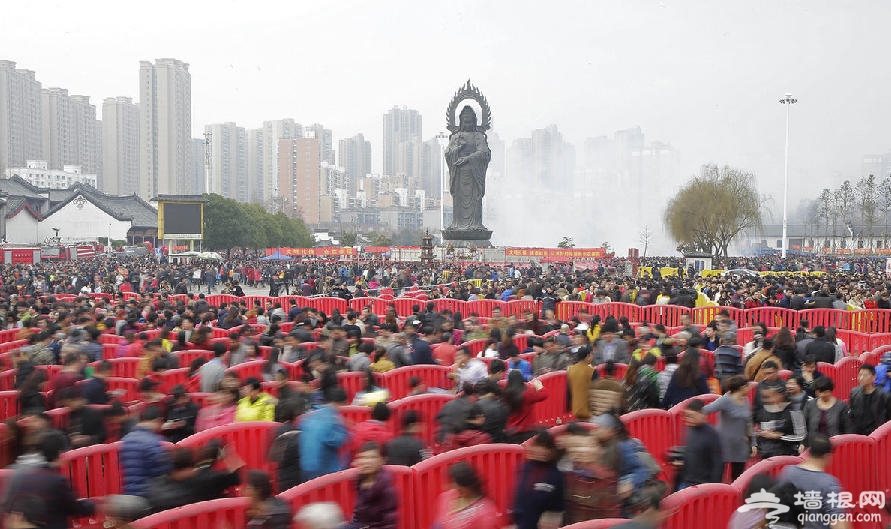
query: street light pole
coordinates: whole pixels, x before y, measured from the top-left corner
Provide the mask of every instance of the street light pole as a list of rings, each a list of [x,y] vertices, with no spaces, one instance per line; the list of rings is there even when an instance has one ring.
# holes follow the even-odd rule
[[[794,104],[798,101],[792,97],[792,94],[787,92],[782,99],[778,101],[786,106],[786,122],[785,139],[784,162],[784,183],[783,206],[782,237],[782,247],[781,258],[785,259],[787,255],[788,240],[787,233],[788,190],[789,150],[790,113],[792,104]]]

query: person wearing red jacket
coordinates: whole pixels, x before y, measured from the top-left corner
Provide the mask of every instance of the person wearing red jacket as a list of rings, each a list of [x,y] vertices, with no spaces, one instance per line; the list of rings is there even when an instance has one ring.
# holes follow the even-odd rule
[[[530,383],[532,387],[528,387],[521,372],[516,369],[509,372],[506,386],[503,392],[502,397],[509,412],[506,427],[506,434],[509,442],[519,444],[532,437],[534,422],[532,411],[535,404],[548,398],[549,392],[538,379],[533,379]]]
[[[391,414],[390,410],[385,402],[378,402],[374,407],[372,411],[372,419],[357,424],[353,429],[351,441],[349,447],[351,457],[356,455],[360,447],[369,442],[374,442],[381,446],[385,445],[393,436],[390,428],[387,424]]]

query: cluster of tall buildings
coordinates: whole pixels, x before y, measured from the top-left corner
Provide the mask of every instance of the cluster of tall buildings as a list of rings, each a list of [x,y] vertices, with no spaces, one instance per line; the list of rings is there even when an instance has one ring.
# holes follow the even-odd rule
[[[106,98],[102,104],[102,121],[98,120],[96,109],[88,96],[71,94],[65,88],[43,87],[33,71],[17,68],[14,61],[0,61],[0,176],[17,175],[29,180],[37,177],[37,169],[84,175],[93,177],[101,190],[114,195],[136,194],[149,199],[159,194],[192,194],[203,190],[192,185],[191,80],[187,64],[174,59],[159,59],[154,62],[142,61],[139,68],[139,104],[128,97]]]
[[[377,152],[362,133],[334,141],[333,132],[320,123],[305,125],[291,118],[268,120],[256,129],[228,122],[205,125],[202,137],[194,138],[191,126],[191,78],[188,64],[174,58],[139,62],[137,101],[125,95],[102,100],[100,121],[88,96],[70,94],[65,88],[43,87],[33,71],[17,68],[13,61],[0,61],[0,176],[18,176],[38,186],[63,187],[76,183],[94,185],[109,195],[137,195],[147,200],[158,195],[216,193],[240,202],[261,204],[267,210],[301,218],[312,227],[357,231],[435,230],[450,223],[450,200],[442,152],[448,140],[443,134],[424,134],[422,115],[416,110],[397,105],[382,114],[382,146]],[[588,138],[579,155],[554,124],[506,144],[493,130],[488,135],[492,157],[488,174],[484,223],[499,233],[526,239],[540,232],[542,238],[552,238],[564,216],[554,215],[555,226],[550,226],[551,219],[517,214],[586,193],[622,193],[622,204],[623,211],[654,212],[652,191],[679,180],[679,155],[669,144],[645,141],[641,128],[618,131],[611,137]],[[372,157],[380,156],[381,173],[372,170]]]

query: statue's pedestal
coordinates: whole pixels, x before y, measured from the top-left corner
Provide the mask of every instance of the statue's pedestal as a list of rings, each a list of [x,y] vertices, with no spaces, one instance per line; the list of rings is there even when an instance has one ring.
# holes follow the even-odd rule
[[[484,228],[476,229],[464,229],[446,228],[442,233],[444,241],[455,246],[468,246],[472,245],[477,246],[489,246],[492,233],[492,231]],[[461,243],[466,241],[466,245]]]

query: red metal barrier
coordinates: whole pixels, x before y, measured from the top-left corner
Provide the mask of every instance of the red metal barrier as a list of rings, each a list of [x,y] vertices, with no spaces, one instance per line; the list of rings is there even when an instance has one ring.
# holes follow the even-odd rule
[[[576,523],[568,526],[564,526],[563,529],[608,529],[623,523],[627,523],[628,519],[596,519],[583,522]]]
[[[555,314],[557,318],[562,321],[568,321],[579,314],[581,312],[585,312],[590,313],[592,306],[591,304],[578,301],[560,301],[555,308]]]
[[[799,464],[803,459],[798,456],[776,456],[759,461],[744,471],[731,485],[737,490],[740,495],[745,493],[751,481],[756,475],[763,474],[767,474],[776,479],[786,466],[795,465]]]
[[[501,311],[502,315],[506,315],[505,308],[506,303],[498,300],[482,299],[478,300],[467,302],[467,309],[468,313],[477,313],[478,316],[486,318],[492,318],[494,308],[498,307]]]
[[[859,358],[849,357],[842,359],[835,364],[837,378],[833,379],[836,387],[835,394],[846,400],[849,398],[851,390],[858,385],[858,373],[860,368],[863,364]]]
[[[16,369],[10,369],[0,373],[0,391],[9,391],[13,390],[15,386],[16,374]]]
[[[136,357],[127,357],[123,358],[112,358],[109,360],[112,364],[112,376],[123,378],[136,378],[136,372],[141,359]]]
[[[176,369],[171,369],[161,372],[156,375],[156,379],[159,383],[158,391],[165,394],[169,394],[176,385],[186,385],[188,382],[189,367],[184,367]]]
[[[712,529],[726,527],[732,514],[740,504],[739,492],[733,486],[721,483],[709,483],[688,488],[670,495],[663,502],[663,510],[673,513],[662,525],[662,529]]]
[[[280,494],[279,497],[291,506],[292,513],[296,514],[303,506],[318,502],[333,502],[338,504],[343,512],[345,519],[349,520],[353,513],[356,500],[356,481],[358,477],[358,469],[350,469],[323,476],[301,484]],[[397,527],[401,529],[414,529],[415,525],[415,498],[413,489],[414,471],[407,466],[384,466],[392,476],[394,489],[392,493],[397,495],[398,513]]]
[[[670,305],[652,305],[641,308],[640,313],[641,321],[645,321],[651,324],[661,324],[667,327],[677,327],[681,326],[681,316],[684,314],[691,315],[691,310],[685,307]]]
[[[122,443],[121,441],[109,444],[99,444],[64,452],[60,457],[60,470],[65,477],[69,479],[76,496],[84,498],[102,497],[108,495],[121,493],[123,475],[118,456]]]
[[[250,377],[253,377],[262,380],[262,370],[266,363],[266,360],[253,360],[230,367],[226,372],[233,372],[237,374],[239,378],[243,381]]]
[[[316,310],[321,311],[330,316],[335,308],[339,309],[341,314],[345,314],[348,309],[347,301],[343,299],[334,297],[322,297],[318,298],[311,298],[309,304],[310,305],[316,308]]]
[[[718,399],[721,395],[713,394],[703,394],[685,400],[671,407],[668,411],[672,417],[675,430],[675,438],[680,446],[685,444],[685,439],[687,427],[684,423],[683,412],[692,400],[697,399],[703,401],[706,405]],[[707,421],[714,426],[718,425],[720,416],[720,412],[716,412],[707,415]]]
[[[624,363],[615,363],[614,365],[616,369],[615,373],[613,376],[613,378],[620,381],[624,379],[628,368],[628,365]],[[596,366],[597,374],[602,378],[606,377],[606,364],[604,363]]]
[[[274,435],[280,424],[273,422],[258,422],[238,422],[213,428],[199,432],[181,441],[176,445],[194,450],[204,446],[212,439],[221,439],[228,450],[233,450],[245,461],[247,469],[260,469],[275,475],[275,464],[268,461],[267,455]]]
[[[428,528],[433,525],[437,503],[436,499],[446,488],[448,480],[448,469],[452,464],[462,461],[475,468],[482,479],[487,496],[495,502],[500,517],[501,527],[509,524],[508,514],[513,502],[517,470],[524,459],[524,448],[518,445],[478,445],[448,452],[421,462],[414,466],[414,496],[420,500],[416,502],[416,528]]]
[[[642,308],[636,305],[628,303],[614,303],[607,304],[608,308],[608,313],[614,315],[618,319],[624,317],[628,318],[629,322],[639,322],[643,320],[641,319],[642,313]]]
[[[203,358],[208,361],[214,358],[214,354],[212,351],[199,349],[193,349],[195,350],[179,351],[175,353],[179,360],[179,365],[182,367],[187,367],[197,358]]]
[[[446,309],[452,311],[453,313],[460,312],[463,318],[467,316],[467,302],[462,300],[447,298],[439,298],[434,301],[434,306],[436,311],[441,312]]]
[[[891,488],[891,421],[885,423],[875,430],[869,437],[875,441],[876,447],[876,458],[875,466],[877,474],[876,478],[878,486],[877,490],[885,491],[887,494]]]
[[[487,341],[485,338],[480,338],[463,343],[470,351],[472,355],[476,356],[485,349]]]
[[[763,322],[769,327],[786,327],[794,332],[798,325],[798,312],[789,309],[778,307],[758,307],[745,310],[745,327]]]
[[[857,501],[861,493],[867,491],[885,491],[880,486],[879,478],[880,474],[877,463],[877,442],[875,438],[858,435],[846,434],[832,437],[833,453],[828,466],[825,471],[838,479],[841,485],[841,490],[852,493],[856,507],[848,510],[855,515],[862,513],[874,513],[879,511],[874,507],[861,508]],[[855,523],[852,527],[865,529],[874,527],[874,525],[860,524]]]
[[[549,426],[558,425],[572,417],[567,405],[567,392],[566,371],[557,371],[542,375],[538,379],[542,384],[544,389],[548,390],[548,396],[545,400],[538,403],[532,408],[532,412],[535,422],[544,426]]]
[[[0,421],[5,421],[6,419],[10,419],[17,416],[21,410],[19,410],[19,392],[14,390],[8,391],[0,391]]]
[[[390,404],[392,413],[390,424],[394,435],[398,435],[403,416],[407,410],[413,410],[418,412],[423,429],[420,435],[426,446],[434,444],[434,437],[437,426],[435,419],[443,405],[455,398],[453,394],[443,394],[429,393],[401,399]]]
[[[406,318],[414,313],[413,307],[417,306],[423,310],[423,303],[418,300],[411,298],[398,298],[389,303],[395,309],[396,313],[399,318]]]
[[[833,380],[835,388],[833,394],[838,398],[847,401],[849,395],[840,391],[839,376],[836,366],[833,364],[822,362],[818,362],[817,366],[817,370],[825,376],[829,377]]]
[[[365,373],[359,372],[340,372],[336,374],[339,385],[343,387],[347,394],[348,402],[352,402],[355,394],[364,389],[366,382],[366,377]]]
[[[125,393],[118,398],[123,403],[139,400],[140,397],[139,386],[140,381],[134,378],[113,377],[109,377],[106,379],[107,389],[110,393],[117,390],[123,390]]]
[[[675,425],[675,419],[668,411],[660,409],[645,409],[623,415],[621,419],[631,436],[641,440],[649,452],[662,466],[665,474],[671,470],[665,462],[668,449],[679,444]]]
[[[183,529],[240,528],[246,526],[246,512],[251,500],[246,497],[237,497],[235,498],[224,498],[192,504],[179,508],[160,512],[133,522],[132,527],[139,529]]]
[[[355,425],[364,421],[371,419],[372,408],[367,406],[348,405],[346,406],[342,406],[339,411],[343,417],[348,428],[350,428]]]
[[[713,321],[722,307],[716,306],[705,306],[701,307],[697,307],[691,310],[694,323],[700,325],[707,325],[712,321]]]
[[[412,377],[418,377],[429,387],[436,387],[450,390],[454,385],[448,376],[452,369],[446,366],[432,365],[404,366],[378,375],[381,387],[388,389],[391,400],[397,400],[407,396],[410,390],[408,381]]]
[[[541,302],[530,300],[513,300],[506,303],[505,308],[503,309],[506,315],[513,315],[519,318],[521,318],[524,312],[529,311],[537,315],[541,315]]]

